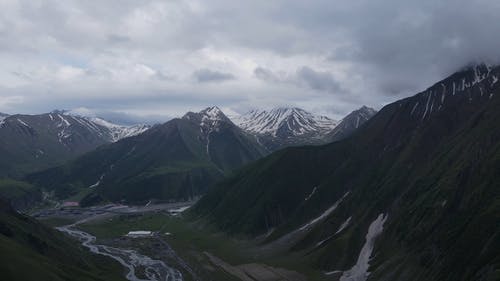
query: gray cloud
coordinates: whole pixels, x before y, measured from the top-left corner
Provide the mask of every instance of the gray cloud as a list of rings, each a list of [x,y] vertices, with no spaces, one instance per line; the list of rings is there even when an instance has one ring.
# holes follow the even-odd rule
[[[500,27],[498,20],[500,0],[420,0],[350,1],[312,0],[242,1],[222,0],[174,0],[170,1],[150,0],[108,0],[96,5],[91,1],[76,0],[56,1],[2,0],[0,4],[0,111],[35,113],[60,108],[86,107],[145,116],[151,111],[162,116],[176,116],[187,110],[195,110],[205,105],[215,104],[243,111],[247,108],[284,104],[293,104],[311,109],[324,110],[340,116],[363,104],[378,108],[388,102],[413,94],[471,62],[500,63]],[[230,81],[232,83],[207,83]]]
[[[110,43],[114,43],[119,44],[131,42],[131,40],[128,36],[124,36],[115,34],[110,34],[112,35],[108,35],[108,40]]]
[[[335,80],[332,74],[328,72],[324,72],[316,71],[306,66],[304,66],[297,70],[297,77],[304,83],[308,85],[312,89],[330,92],[337,92],[341,91],[341,88],[339,82]]]
[[[236,79],[236,77],[230,73],[226,73],[214,70],[206,69],[208,68],[202,68],[204,69],[195,70],[197,71],[193,72],[193,77],[196,81],[200,83],[213,82],[219,82]]]
[[[314,90],[332,93],[338,93],[344,91],[339,83],[330,72],[324,71],[317,71],[307,66],[299,67],[294,73],[276,72],[260,66],[254,69],[254,74],[256,78],[267,82],[289,84],[307,88]]]
[[[260,67],[255,68],[254,70],[254,74],[258,79],[270,82],[278,82],[282,79],[279,79],[271,70],[258,66]]]

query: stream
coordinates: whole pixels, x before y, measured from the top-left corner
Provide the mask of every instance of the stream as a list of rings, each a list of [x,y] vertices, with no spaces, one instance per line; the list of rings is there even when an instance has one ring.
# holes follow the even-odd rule
[[[79,223],[58,227],[56,229],[78,239],[84,247],[88,248],[93,253],[111,257],[128,269],[128,272],[126,278],[131,281],[182,281],[183,279],[181,272],[168,266],[162,261],[158,260],[154,260],[147,256],[139,254],[137,251],[133,250],[123,249],[102,245],[94,244],[96,237],[88,233],[73,228]],[[139,268],[143,269],[143,273],[139,278],[135,272]],[[147,279],[142,279],[143,276]]]

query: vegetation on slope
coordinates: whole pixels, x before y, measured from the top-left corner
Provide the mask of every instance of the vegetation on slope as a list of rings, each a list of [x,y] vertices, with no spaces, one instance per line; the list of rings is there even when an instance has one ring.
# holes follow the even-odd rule
[[[0,271],[2,275],[2,280],[10,280],[29,281],[33,280],[50,281],[65,281],[69,280],[82,281],[93,281],[126,280],[122,277],[123,271],[120,265],[104,257],[91,255],[85,250],[77,246],[76,242],[30,218],[17,213],[9,207],[3,200],[0,204]]]
[[[187,200],[203,194],[212,184],[234,169],[262,156],[264,152],[254,141],[226,118],[209,125],[217,127],[205,127],[200,113],[188,113],[185,118],[172,120],[164,124],[153,127],[141,135],[124,139],[115,143],[103,146],[65,165],[30,175],[28,180],[48,190],[54,190],[57,198],[67,198],[89,188],[95,190],[81,201],[84,203],[93,204],[102,200],[144,203],[152,199],[161,200]]]
[[[0,197],[7,201],[16,209],[20,210],[28,208],[32,206],[34,202],[37,202],[41,200],[41,193],[40,189],[26,182],[24,182],[6,178],[0,178]]]
[[[495,78],[500,75],[500,68],[490,69],[482,66],[455,74],[416,96],[396,102],[385,107],[350,138],[321,147],[290,148],[271,155],[218,185],[193,208],[191,216],[209,221],[225,231],[253,236],[268,233],[267,244],[276,246],[284,241],[289,252],[302,253],[304,259],[315,266],[328,271],[349,269],[356,261],[364,242],[368,227],[380,213],[389,215],[382,235],[377,241],[370,270],[373,280],[492,280],[499,277],[500,257],[498,215],[500,211],[500,173],[500,134],[498,128],[500,101],[500,88]],[[343,197],[336,210],[323,219],[320,215]],[[315,218],[321,218],[308,229],[300,231],[301,227]],[[339,233],[340,225],[348,220],[350,224]],[[456,85],[469,85],[460,89]],[[476,79],[479,72],[483,79]]]

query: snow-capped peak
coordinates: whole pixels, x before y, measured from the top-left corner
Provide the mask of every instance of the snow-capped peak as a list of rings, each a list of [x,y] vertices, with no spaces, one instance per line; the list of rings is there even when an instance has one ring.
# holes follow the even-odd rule
[[[205,109],[199,112],[201,119],[200,126],[204,128],[209,130],[209,131],[213,129],[217,130],[217,129],[222,122],[231,122],[223,112],[216,106],[212,106]]]
[[[117,141],[124,138],[139,135],[151,127],[148,125],[142,124],[132,125],[130,126],[118,125],[97,117],[92,117],[87,119],[94,123],[106,128],[110,131],[113,143]]]
[[[183,117],[183,119],[191,120],[197,122],[199,122],[201,127],[206,128],[215,128],[223,122],[232,122],[217,106],[212,106],[207,108],[206,108],[197,113],[191,112],[186,113]]]
[[[374,109],[366,106],[362,106],[362,107],[352,112],[341,121],[345,121],[350,118],[356,118],[356,120],[354,126],[356,129],[362,124],[368,120],[376,114],[378,112]]]
[[[83,125],[90,126],[90,128],[94,130],[98,129],[96,126],[103,128],[107,130],[106,135],[109,135],[110,141],[115,142],[124,138],[134,136],[142,133],[151,127],[151,126],[144,124],[129,125],[129,126],[124,125],[120,125],[112,123],[99,117],[91,116],[85,116],[81,115],[79,111],[55,110],[48,115],[53,119],[53,116],[64,119],[63,115],[74,117],[72,118],[77,118],[76,121]],[[87,122],[80,122],[85,121]]]
[[[206,117],[212,120],[219,120],[225,117],[224,113],[216,106],[211,106],[213,107],[209,107],[201,111],[200,110],[200,114],[204,115],[204,117]]]
[[[281,135],[289,135],[298,136],[313,133],[320,133],[332,130],[338,123],[337,121],[324,116],[315,115],[299,108],[293,107],[280,107],[269,110],[252,110],[245,114],[233,118],[233,122],[240,126],[243,129],[256,134],[270,134],[274,136]]]

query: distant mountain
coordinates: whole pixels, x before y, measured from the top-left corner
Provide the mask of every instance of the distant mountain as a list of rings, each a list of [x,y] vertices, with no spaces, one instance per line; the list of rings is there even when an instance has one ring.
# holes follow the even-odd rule
[[[290,108],[280,107],[268,111],[264,110],[253,110],[241,116],[235,117],[234,121],[243,129],[258,134],[272,134],[273,136],[280,137],[296,136],[311,133],[325,132],[330,130],[337,125],[337,121],[331,119],[325,116],[314,115],[300,108]]]
[[[324,136],[336,126],[338,122],[325,116],[315,115],[299,108],[285,108],[275,108],[268,111],[264,110],[253,110],[243,115],[234,117],[233,120],[238,126],[256,136],[259,142],[265,146],[268,150],[273,151],[284,147],[311,144],[317,144],[322,142]]]
[[[130,202],[146,202],[151,199],[166,200],[184,200],[201,195],[215,182],[231,171],[263,156],[266,152],[254,139],[235,125],[216,107],[211,107],[197,113],[189,112],[184,117],[171,120],[163,124],[155,126],[139,135],[123,139],[117,142],[103,146],[82,156],[66,165],[31,175],[28,178],[40,186],[57,191],[56,195],[62,198],[93,188],[92,194],[83,201],[88,204],[99,199],[116,201],[123,200]]]
[[[115,142],[121,139],[128,137],[134,136],[142,133],[152,126],[144,124],[139,124],[127,126],[114,124],[103,119],[96,117],[88,117],[84,119],[87,119],[95,124],[99,125],[108,129],[109,138],[111,142]]]
[[[325,276],[335,280],[445,280],[498,280],[500,264],[500,230],[498,226],[500,210],[500,122],[500,67],[478,65],[458,72],[416,95],[387,105],[348,138],[322,146],[294,147],[278,151],[256,162],[212,188],[188,213],[194,218],[202,219],[226,232],[261,237],[263,252],[300,259],[302,263],[324,270]]]
[[[94,149],[101,145],[116,141],[123,137],[140,133],[147,129],[147,126],[130,127],[120,126],[109,123],[101,119],[67,115],[60,111],[55,111],[50,113],[37,115],[22,115],[18,114],[3,117],[4,119],[0,121],[0,162],[0,176],[18,176],[24,173],[42,169],[52,166]]]
[[[352,112],[342,119],[340,123],[331,131],[325,135],[325,142],[330,142],[340,140],[350,135],[362,125],[371,118],[377,113],[377,111],[368,107],[364,106]]]
[[[118,263],[106,257],[92,255],[58,232],[33,219],[15,212],[9,205],[0,199],[0,260],[5,261],[0,264],[0,269],[2,280],[9,280],[28,281],[32,280],[47,281],[78,280],[84,281],[127,280],[122,276],[123,268]]]
[[[0,111],[0,122],[4,119],[10,115],[3,113],[1,113]]]

